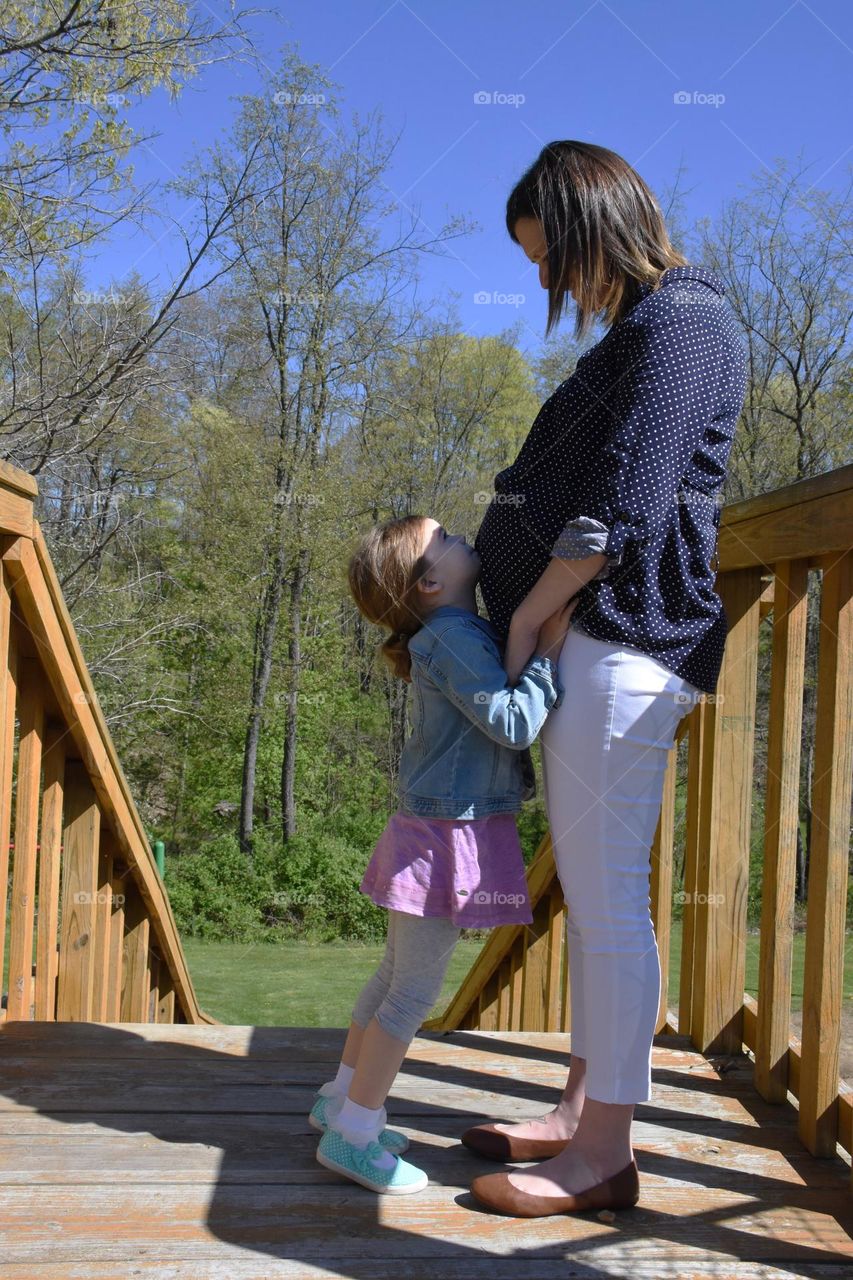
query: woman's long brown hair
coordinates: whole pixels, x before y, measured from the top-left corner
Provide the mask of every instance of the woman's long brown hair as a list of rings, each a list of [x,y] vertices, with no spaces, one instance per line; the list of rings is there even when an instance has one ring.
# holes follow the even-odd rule
[[[590,330],[597,315],[603,311],[607,328],[619,322],[639,299],[641,283],[656,289],[664,270],[688,262],[671,244],[659,204],[643,179],[620,155],[606,148],[582,141],[555,141],[547,144],[510,193],[506,209],[506,227],[512,240],[519,243],[514,226],[520,217],[533,217],[541,223],[547,248],[548,276],[548,312],[546,338],[568,306],[570,283],[578,282],[574,337],[581,338]]]

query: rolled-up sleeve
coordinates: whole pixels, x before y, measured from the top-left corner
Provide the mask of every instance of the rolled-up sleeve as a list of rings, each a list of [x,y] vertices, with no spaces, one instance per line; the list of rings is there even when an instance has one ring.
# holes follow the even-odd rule
[[[551,556],[575,560],[587,558],[591,555],[605,553],[610,531],[607,525],[598,520],[583,516],[579,516],[566,524],[551,549]],[[607,577],[612,564],[621,562],[621,552],[611,557],[594,577],[599,578]]]
[[[712,420],[721,372],[721,339],[719,326],[708,314],[708,306],[662,299],[660,308],[636,323],[626,321],[621,331],[617,376],[605,399],[613,425],[604,434],[600,451],[589,459],[589,476],[580,505],[586,519],[596,521],[609,530],[605,543],[595,547],[617,563],[627,541],[648,539],[663,522],[676,496],[685,472]]]

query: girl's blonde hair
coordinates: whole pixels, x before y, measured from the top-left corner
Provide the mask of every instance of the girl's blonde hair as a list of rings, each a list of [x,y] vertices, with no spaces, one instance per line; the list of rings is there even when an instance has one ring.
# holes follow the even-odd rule
[[[420,629],[428,612],[418,600],[417,584],[432,565],[422,551],[424,515],[409,515],[391,519],[372,528],[360,538],[348,564],[348,585],[357,607],[368,620],[388,630],[389,634],[379,648],[380,654],[394,675],[410,683],[411,659],[408,649],[408,639]]]

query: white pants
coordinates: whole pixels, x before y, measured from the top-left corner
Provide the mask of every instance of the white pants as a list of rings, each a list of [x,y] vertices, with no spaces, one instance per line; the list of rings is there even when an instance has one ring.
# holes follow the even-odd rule
[[[592,1100],[631,1104],[651,1098],[651,1053],[661,988],[659,957],[650,910],[650,854],[660,811],[667,756],[679,722],[702,691],[637,649],[602,641],[570,628],[559,657],[559,674],[566,693],[560,707],[550,713],[541,732],[544,795],[559,879],[566,903],[571,997],[571,1053],[587,1061],[585,1091]]]

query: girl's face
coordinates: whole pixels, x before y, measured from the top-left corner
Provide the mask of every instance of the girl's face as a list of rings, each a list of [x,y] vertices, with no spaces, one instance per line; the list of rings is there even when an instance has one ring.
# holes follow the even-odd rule
[[[423,521],[421,552],[426,555],[432,567],[428,575],[430,581],[441,585],[443,595],[450,595],[470,587],[476,582],[480,571],[480,555],[473,546],[469,545],[463,535],[451,535],[435,520],[428,518]]]

